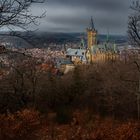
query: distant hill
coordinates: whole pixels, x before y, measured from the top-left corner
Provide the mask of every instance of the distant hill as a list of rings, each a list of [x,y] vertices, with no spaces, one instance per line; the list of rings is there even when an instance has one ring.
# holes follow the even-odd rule
[[[87,38],[86,40],[86,34],[84,33],[57,33],[39,32],[27,32],[29,33],[21,32],[14,32],[13,36],[5,35],[0,35],[0,42],[3,43],[7,43],[7,44],[12,46],[15,47],[27,48],[36,47],[41,48],[45,46],[46,47],[51,43],[59,44],[72,43],[80,43],[81,37],[84,37],[86,42]],[[116,44],[120,43],[124,43],[127,42],[127,37],[119,35],[111,35],[110,34],[109,39],[111,42],[115,42]],[[107,35],[99,35],[98,38],[99,42],[103,42],[106,41],[107,37]]]
[[[39,33],[41,32],[32,34],[33,37],[31,38],[27,38],[32,40],[30,41],[32,42],[36,42],[35,44],[39,46],[39,45],[43,43],[50,44],[48,43],[64,44],[68,42],[76,43],[80,43],[81,39],[81,37],[84,37],[86,42],[87,38],[86,33],[49,33],[45,32]],[[120,43],[124,43],[127,42],[127,38],[126,36],[118,35],[111,35],[110,34],[109,39],[111,42],[115,42],[116,44]],[[98,38],[99,42],[103,42],[106,41],[107,37],[107,35],[99,35]]]
[[[2,35],[0,35],[0,44],[3,44],[8,47],[23,48],[30,48],[33,46],[31,44],[27,42],[28,41],[24,39],[16,36]]]

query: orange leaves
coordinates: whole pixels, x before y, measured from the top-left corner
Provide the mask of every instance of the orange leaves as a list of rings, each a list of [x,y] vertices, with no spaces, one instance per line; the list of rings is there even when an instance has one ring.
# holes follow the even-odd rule
[[[41,123],[39,122],[44,122],[40,117],[38,112],[33,110],[29,110],[25,109],[25,110],[17,112],[17,113],[5,115],[0,115],[0,140],[33,140],[31,139],[38,140],[139,140],[140,136],[140,126],[139,122],[134,122],[130,121],[126,122],[116,121],[110,118],[102,118],[98,116],[94,116],[89,119],[89,121],[86,117],[87,113],[78,112],[74,113],[74,117],[73,122],[66,125],[61,125],[56,123],[51,120],[54,123]],[[48,119],[44,117],[45,121]],[[79,123],[75,123],[75,121],[77,122]]]
[[[11,140],[20,139],[24,138],[29,135],[32,135],[32,131],[33,132],[36,130],[40,123],[39,113],[33,110],[29,110],[25,109],[25,110],[12,114],[9,113],[8,115],[0,115],[0,139],[3,140],[3,139],[5,140],[9,140],[9,139]]]
[[[81,123],[81,121],[78,122],[80,123],[73,123],[65,125],[55,125],[47,126],[48,129],[44,126],[43,130],[47,129],[46,130],[48,131],[42,131],[42,138],[44,138],[46,140],[139,140],[140,136],[140,130],[139,132],[140,124],[137,122],[126,122],[116,121],[110,118],[103,119],[103,118],[98,117],[94,117],[94,119],[87,123],[84,119]],[[78,117],[79,119],[79,115],[78,113]],[[74,121],[76,119],[75,117]],[[84,121],[86,123],[83,123]]]

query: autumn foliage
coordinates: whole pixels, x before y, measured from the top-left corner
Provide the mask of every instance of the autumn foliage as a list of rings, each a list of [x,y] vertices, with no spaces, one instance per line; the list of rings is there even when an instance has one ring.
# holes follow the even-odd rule
[[[136,60],[137,64],[132,59],[125,62],[121,61],[109,62],[101,64],[97,64],[77,66],[74,71],[62,76],[56,76],[48,71],[43,73],[39,72],[33,67],[35,63],[31,63],[27,67],[19,65],[11,75],[9,75],[0,81],[0,140],[51,140],[140,140],[140,124],[138,120],[137,95],[139,84],[139,69],[140,61]]]
[[[56,122],[52,121],[49,117],[52,116],[48,114],[47,116],[43,117],[41,117],[37,111],[33,110],[28,110],[26,109],[19,112],[17,112],[13,114],[1,115],[0,118],[0,139],[3,140],[33,140],[31,139],[38,140],[139,140],[140,136],[140,126],[139,122],[134,121],[130,120],[124,122],[115,120],[111,118],[103,118],[96,115],[90,116],[89,117],[88,111],[82,112],[78,111],[73,113],[73,119],[70,123],[66,124],[61,124],[61,125]]]
[[[39,125],[40,125],[40,119],[39,114],[38,112],[33,110],[29,110],[25,109],[26,110],[19,111],[13,114],[9,113],[6,114],[8,115],[0,115],[0,139],[3,140],[12,140],[25,139],[29,137],[27,136],[31,136],[33,137],[35,130],[37,130]]]

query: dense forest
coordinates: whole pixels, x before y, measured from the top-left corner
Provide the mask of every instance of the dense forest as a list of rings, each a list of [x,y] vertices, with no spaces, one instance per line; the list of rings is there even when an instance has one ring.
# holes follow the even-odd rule
[[[139,60],[135,58],[131,58],[126,61],[122,61],[118,60],[110,62],[76,66],[75,70],[63,76],[57,76],[51,73],[51,69],[42,73],[35,65],[35,61],[31,60],[23,64],[18,64],[8,76],[0,80],[0,113],[1,111],[0,120],[0,133],[1,139],[25,139],[25,134],[29,140],[31,137],[37,139],[41,137],[48,140],[53,139],[69,139],[104,139],[126,139],[130,137],[132,139],[138,139],[140,134],[138,133],[139,127],[138,123],[139,117],[137,96],[136,94],[139,90]]]

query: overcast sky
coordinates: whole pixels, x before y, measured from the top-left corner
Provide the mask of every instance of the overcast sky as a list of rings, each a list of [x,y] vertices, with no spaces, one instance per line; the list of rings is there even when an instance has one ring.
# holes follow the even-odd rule
[[[127,30],[127,26],[129,10],[130,5],[133,0],[46,0],[46,3],[42,5],[38,5],[33,8],[34,13],[39,13],[44,10],[46,9],[47,13],[45,18],[41,20],[41,24],[40,24],[39,28],[41,31],[56,32],[85,32],[86,27],[88,27],[91,16],[93,17],[96,29],[98,30],[100,34],[107,33],[107,28],[111,34],[123,34],[125,35]]]

